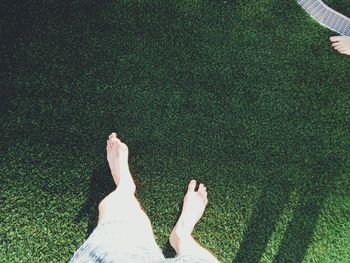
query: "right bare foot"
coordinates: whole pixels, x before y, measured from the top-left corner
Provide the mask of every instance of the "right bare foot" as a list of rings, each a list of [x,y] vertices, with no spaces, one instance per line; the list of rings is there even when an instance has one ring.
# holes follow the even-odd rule
[[[198,191],[195,191],[196,186],[196,182],[197,181],[193,180],[189,183],[187,192],[184,198],[183,208],[179,219],[171,233],[169,240],[173,247],[178,246],[179,239],[184,238],[190,237],[192,233],[195,226],[202,216],[205,210],[208,201],[207,196],[207,192],[206,187],[202,184],[199,185]]]

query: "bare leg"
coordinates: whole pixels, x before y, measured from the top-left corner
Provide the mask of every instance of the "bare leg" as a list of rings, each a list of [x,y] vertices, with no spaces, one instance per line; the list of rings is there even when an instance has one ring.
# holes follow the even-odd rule
[[[334,49],[341,54],[350,55],[350,37],[348,36],[334,36],[330,38],[330,40]]]
[[[203,214],[208,201],[206,187],[202,184],[199,185],[198,191],[195,191],[196,181],[192,180],[188,186],[188,190],[184,198],[184,202],[182,212],[179,219],[171,233],[169,240],[172,246],[175,250],[178,256],[185,255],[189,255],[194,257],[198,257],[209,260],[211,262],[219,262],[211,253],[196,242],[192,236],[193,229]]]
[[[119,238],[130,241],[130,243],[136,242],[143,243],[155,242],[151,223],[148,217],[141,207],[134,194],[135,194],[136,186],[129,170],[128,159],[128,147],[117,138],[115,133],[112,133],[109,137],[106,148],[107,150],[107,157],[113,178],[117,186],[116,190],[115,190],[102,200],[99,206],[99,217],[98,224],[119,219],[126,221],[129,227],[120,229],[117,230],[123,235]]]

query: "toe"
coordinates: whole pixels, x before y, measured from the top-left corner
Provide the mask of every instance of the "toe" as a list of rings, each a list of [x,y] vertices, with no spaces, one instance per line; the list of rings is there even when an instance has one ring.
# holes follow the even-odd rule
[[[116,138],[117,136],[115,132],[112,132],[109,136],[110,140],[112,138]]]
[[[205,192],[204,192],[201,194],[204,202],[206,205],[208,203],[207,194],[206,190]]]
[[[203,196],[205,199],[207,196],[207,189],[204,185],[203,187],[198,190],[198,191],[202,197]]]
[[[333,42],[335,42],[341,40],[341,36],[332,36],[331,38],[330,36],[330,41]]]
[[[118,138],[114,137],[113,136],[110,140],[113,145],[116,145],[120,143],[120,140]]]
[[[192,191],[192,193],[195,189],[196,185],[196,181],[195,180],[191,180],[188,186],[188,191]]]
[[[204,184],[201,183],[199,186],[198,191],[202,193],[204,192],[206,188],[205,188]]]
[[[342,50],[343,48],[344,50],[343,46],[339,45],[340,46],[335,46],[334,49],[338,51]]]

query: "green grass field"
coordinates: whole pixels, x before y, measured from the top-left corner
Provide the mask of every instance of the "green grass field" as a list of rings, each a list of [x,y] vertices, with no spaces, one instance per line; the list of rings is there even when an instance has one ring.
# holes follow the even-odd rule
[[[151,218],[157,240],[167,257],[175,256],[166,240],[179,214],[186,184],[193,178],[206,184],[209,192],[209,203],[205,214],[193,235],[223,262],[350,262],[350,57],[338,55],[330,46],[328,39],[333,33],[314,22],[294,1],[264,0],[213,1],[209,0],[122,0],[118,1],[74,0],[7,1],[0,3],[1,50],[0,109],[0,262],[67,262],[93,229],[97,218],[97,204],[113,187],[105,156],[105,145],[108,134],[114,130],[129,145],[131,168],[138,187],[137,195]],[[350,15],[350,4],[344,0],[326,1],[345,15]]]

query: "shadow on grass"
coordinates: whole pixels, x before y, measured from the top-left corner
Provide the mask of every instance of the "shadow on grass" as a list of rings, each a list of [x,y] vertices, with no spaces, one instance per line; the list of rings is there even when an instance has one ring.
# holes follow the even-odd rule
[[[28,71],[28,68],[31,64],[27,57],[27,52],[33,40],[38,39],[46,41],[49,36],[48,32],[53,30],[60,31],[64,30],[76,22],[78,17],[80,23],[85,24],[98,14],[99,11],[106,5],[100,1],[92,0],[83,1],[75,0],[48,1],[42,0],[34,1],[6,0],[0,2],[0,26],[2,29],[1,36],[3,56],[0,62],[1,76],[9,78],[21,71]]]
[[[176,253],[174,249],[172,247],[169,241],[167,241],[165,248],[162,252],[163,252],[165,258],[172,258],[176,257]]]
[[[55,70],[51,74],[49,68],[60,68],[67,61],[68,72],[73,72],[73,65],[79,56],[83,39],[83,29],[90,25],[105,6],[105,1],[89,0],[84,1],[78,0],[68,0],[52,1],[42,0],[34,1],[12,0],[5,0],[0,2],[0,25],[1,31],[0,36],[1,40],[0,51],[2,55],[0,61],[0,111],[5,113],[2,118],[13,117],[7,113],[13,111],[20,114],[22,110],[18,110],[13,103],[13,99],[17,100],[15,105],[22,103],[35,104],[35,107],[24,107],[27,111],[29,108],[36,109],[27,116],[28,121],[24,124],[19,122],[5,121],[10,124],[0,132],[6,139],[1,142],[1,151],[6,152],[17,138],[13,137],[13,129],[17,134],[25,133],[36,143],[40,140],[45,143],[51,139],[44,134],[49,131],[45,124],[58,125],[59,121],[52,117],[49,121],[45,120],[37,129],[33,123],[40,122],[44,113],[37,109],[39,99],[49,97],[55,93],[63,94],[57,87],[62,85],[64,79],[71,78],[61,70]],[[38,79],[43,78],[47,73],[51,84],[39,85]],[[70,141],[70,137],[56,129],[56,137],[66,138]],[[50,88],[43,92],[42,87],[46,85]],[[59,86],[51,86],[55,81]],[[76,74],[71,82],[80,75]]]
[[[274,257],[273,262],[302,262],[312,238],[320,211],[325,201],[341,172],[341,161],[334,159],[326,159],[318,162],[312,165],[307,178],[302,183],[299,202],[292,212],[292,219],[288,224],[287,229],[278,248],[278,252]],[[276,228],[276,225],[282,214],[284,207],[288,202],[289,195],[296,189],[289,184],[287,180],[281,182],[277,175],[274,179],[267,183],[263,193],[253,212],[245,234],[238,252],[233,260],[233,263],[248,262],[260,262],[261,258],[267,247],[269,241]]]
[[[273,262],[302,262],[305,256],[313,235],[319,214],[328,196],[332,193],[332,189],[334,189],[337,179],[341,174],[343,168],[340,159],[330,158],[321,161],[313,166],[312,173],[309,180],[305,183],[307,186],[301,194],[302,199],[293,213],[293,220],[289,223],[288,227],[280,244],[278,252]],[[310,198],[303,199],[303,196],[310,196]]]
[[[97,225],[98,217],[98,205],[101,200],[111,192],[115,189],[115,184],[109,170],[107,163],[103,164],[104,165],[99,165],[94,171],[91,177],[90,182],[89,191],[89,195],[84,205],[83,205],[76,218],[76,223],[86,219],[88,220],[88,226],[86,236],[87,238],[92,232]]]
[[[270,237],[275,229],[275,226],[279,218],[279,216],[282,212],[285,204],[288,200],[289,194],[292,190],[290,186],[287,184],[281,187],[282,184],[278,181],[278,176],[275,176],[271,181],[267,183],[260,198],[259,202],[255,206],[243,240],[240,245],[240,248],[233,262],[259,262],[260,259],[265,249]]]

